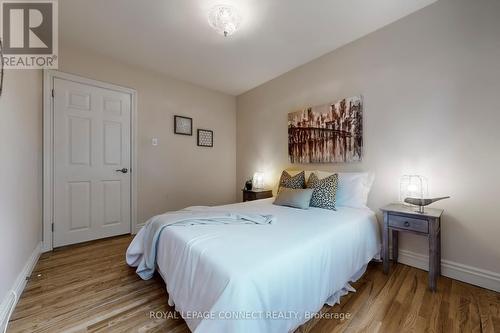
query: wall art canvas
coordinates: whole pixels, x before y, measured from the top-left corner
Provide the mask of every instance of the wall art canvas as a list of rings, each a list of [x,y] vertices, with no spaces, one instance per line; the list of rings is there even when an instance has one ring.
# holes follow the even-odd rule
[[[363,105],[361,95],[343,99],[337,102],[319,106],[310,107],[288,114],[288,140],[289,158],[291,163],[332,163],[361,161],[363,145]]]

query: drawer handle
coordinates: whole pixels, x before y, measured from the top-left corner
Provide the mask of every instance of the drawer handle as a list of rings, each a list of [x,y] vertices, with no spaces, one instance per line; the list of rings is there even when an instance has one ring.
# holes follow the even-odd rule
[[[410,225],[411,224],[407,221],[405,221],[404,224],[405,227],[409,227]]]

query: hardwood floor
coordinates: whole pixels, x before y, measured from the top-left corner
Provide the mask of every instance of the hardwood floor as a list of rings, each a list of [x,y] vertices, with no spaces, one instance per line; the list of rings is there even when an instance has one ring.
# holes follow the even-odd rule
[[[126,236],[57,249],[53,252],[42,255],[12,316],[7,332],[148,332],[189,333],[188,328],[181,318],[149,319],[150,311],[174,311],[167,304],[167,296],[163,282],[159,276],[144,282],[125,264],[124,253],[132,237]],[[311,320],[298,329],[299,333],[365,332],[500,332],[500,294],[447,278],[441,277],[438,282],[438,292],[432,293],[427,290],[427,273],[401,264],[393,267],[390,275],[382,274],[382,264],[371,264],[366,274],[357,282],[353,284],[357,291],[342,298],[341,304],[333,307],[325,306],[322,310],[324,318]]]

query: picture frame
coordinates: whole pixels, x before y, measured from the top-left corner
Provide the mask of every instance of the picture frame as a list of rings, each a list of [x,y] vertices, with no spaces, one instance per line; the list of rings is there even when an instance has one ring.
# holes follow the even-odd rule
[[[177,134],[181,135],[192,136],[193,134],[193,120],[192,118],[183,116],[175,115],[174,118],[174,133]]]
[[[316,106],[309,106],[288,114],[288,153],[290,163],[306,164],[311,163],[349,163],[362,161],[363,155],[363,99],[361,94],[329,103]]]
[[[197,132],[197,145],[201,147],[213,147],[213,132],[212,130],[202,129],[198,129]]]

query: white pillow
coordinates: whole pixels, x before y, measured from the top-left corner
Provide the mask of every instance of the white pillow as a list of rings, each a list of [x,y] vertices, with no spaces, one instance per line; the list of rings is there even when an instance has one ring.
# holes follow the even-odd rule
[[[366,208],[369,193],[373,184],[375,177],[374,173],[362,172],[354,172],[350,173],[344,172],[329,172],[316,170],[312,171],[305,170],[305,180],[308,181],[310,174],[314,172],[318,177],[319,179],[323,179],[337,173],[339,177],[338,188],[336,194],[336,206],[341,206],[357,208]],[[286,170],[292,177],[303,170]]]
[[[361,172],[363,173],[348,173],[338,172],[339,182],[336,197],[336,206],[342,206],[358,208],[366,208],[369,193],[375,177],[373,173]],[[322,171],[314,171],[321,180],[335,173]]]

